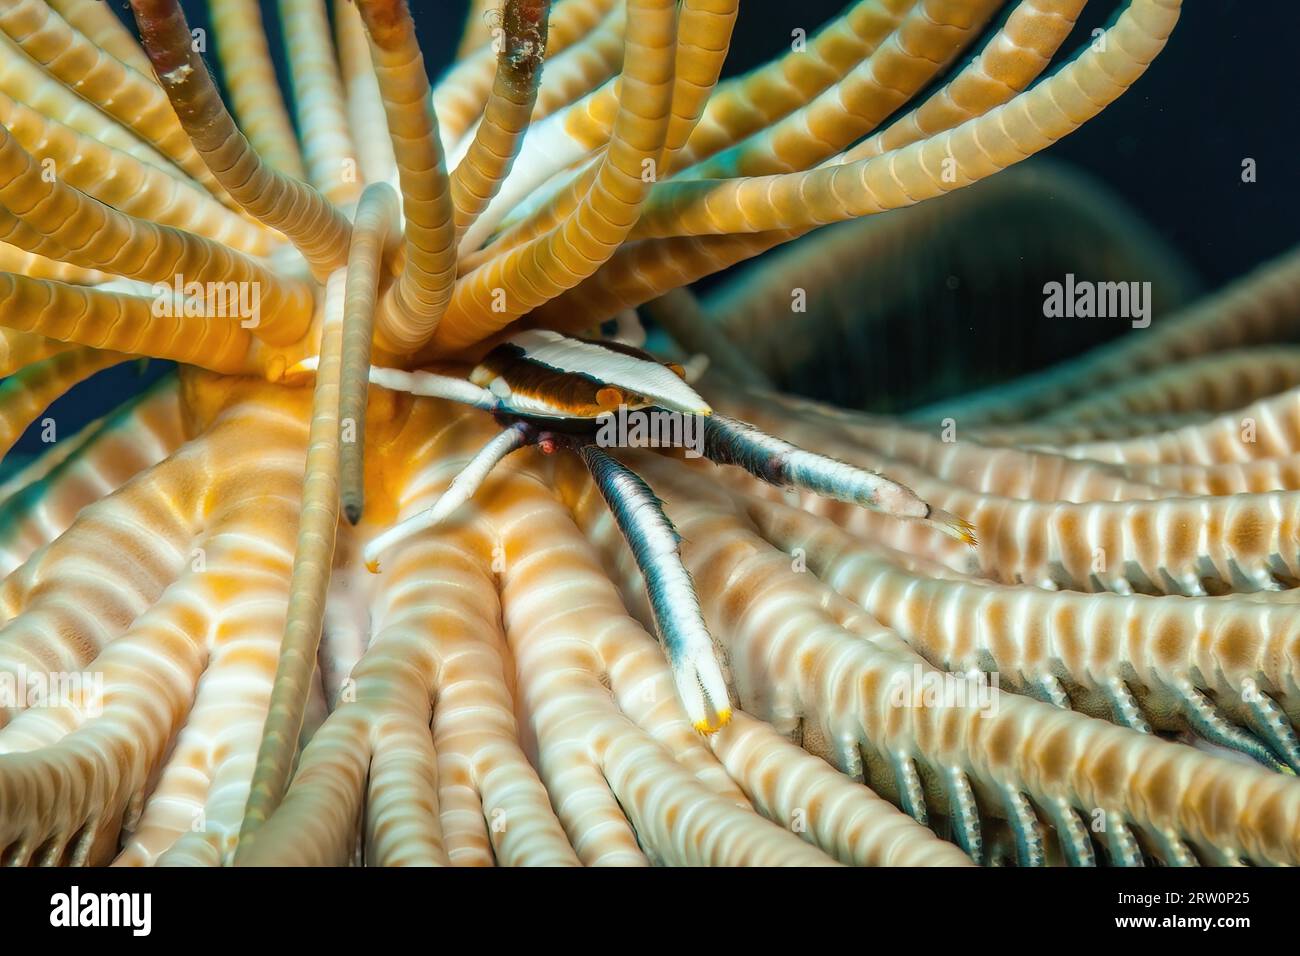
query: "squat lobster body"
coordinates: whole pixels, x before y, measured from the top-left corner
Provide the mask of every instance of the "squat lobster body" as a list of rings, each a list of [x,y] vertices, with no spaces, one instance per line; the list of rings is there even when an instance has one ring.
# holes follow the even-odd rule
[[[681,366],[661,364],[648,353],[620,342],[570,338],[546,329],[522,332],[491,351],[470,374],[470,381],[493,392],[508,413],[590,421],[621,406],[634,411],[656,406],[686,414],[711,415],[712,409],[684,380]]]
[[[369,570],[378,573],[380,555],[441,523],[472,496],[499,461],[519,448],[534,444],[547,453],[568,448],[582,457],[642,571],[656,628],[673,672],[678,694],[696,730],[709,735],[730,721],[731,709],[727,686],[690,577],[681,560],[679,536],[655,494],[641,478],[597,445],[597,434],[605,417],[616,412],[667,413],[697,417],[702,425],[704,456],[717,463],[739,466],[768,483],[858,504],[899,518],[927,521],[943,532],[973,545],[971,526],[962,519],[933,509],[906,487],[876,473],[803,450],[744,423],[713,414],[711,407],[684,379],[682,367],[664,364],[639,349],[613,341],[571,338],[545,329],[518,333],[494,349],[471,371],[468,381],[438,374],[371,367],[371,383],[418,395],[448,399],[492,412],[504,429],[472,458],[433,506],[374,537],[363,552]]]

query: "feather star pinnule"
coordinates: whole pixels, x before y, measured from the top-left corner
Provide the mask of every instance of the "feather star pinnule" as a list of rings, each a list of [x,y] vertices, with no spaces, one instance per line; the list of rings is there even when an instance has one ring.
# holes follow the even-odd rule
[[[229,74],[227,107],[176,0],[130,0],[141,43],[95,0],[0,0],[0,440],[6,451],[50,401],[101,369],[142,356],[177,360],[179,372],[0,483],[0,675],[51,692],[0,699],[0,860],[20,864],[860,864],[1300,863],[1296,583],[1300,583],[1300,374],[1290,349],[1300,330],[1300,255],[1293,252],[1150,329],[999,392],[945,400],[900,422],[781,395],[757,344],[779,320],[765,302],[697,303],[685,285],[821,226],[932,200],[1012,167],[1093,118],[1138,80],[1174,31],[1180,0],[1128,0],[1103,36],[1046,76],[1087,0],[858,0],[788,55],[738,78],[721,79],[739,0],[509,0],[474,3],[456,64],[431,86],[406,0],[282,0],[295,102],[281,95],[255,3],[213,0],[216,48]],[[703,451],[608,447],[592,438],[597,422],[618,409],[680,417]],[[684,349],[667,362],[599,330],[645,304]],[[844,233],[802,240],[810,257],[839,262]],[[962,421],[961,442],[934,437],[935,411]]]

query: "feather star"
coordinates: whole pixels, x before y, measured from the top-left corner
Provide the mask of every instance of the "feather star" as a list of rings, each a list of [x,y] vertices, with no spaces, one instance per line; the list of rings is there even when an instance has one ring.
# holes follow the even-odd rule
[[[406,0],[283,0],[296,128],[252,0],[213,0],[213,26],[229,89],[219,93],[177,0],[130,0],[139,38],[96,0],[0,1],[0,426],[6,451],[49,402],[102,369],[143,356],[177,361],[178,373],[7,476],[0,488],[0,678],[0,785],[0,860],[17,864],[873,864],[1299,863],[1300,656],[1300,360],[1280,345],[1300,334],[1300,256],[1293,252],[1144,332],[998,391],[939,401],[902,421],[799,399],[773,388],[799,332],[815,342],[834,319],[779,311],[790,270],[827,268],[822,285],[851,284],[865,243],[911,249],[850,227],[804,239],[725,305],[694,300],[689,283],[826,225],[913,205],[978,215],[962,196],[1031,195],[1032,179],[1000,173],[1090,121],[1138,80],[1174,31],[1180,0],[1126,0],[1104,35],[1049,74],[1086,0],[859,0],[787,55],[738,78],[721,79],[739,0],[510,0],[474,3],[455,64],[431,87]],[[591,429],[617,408],[675,416],[701,436],[699,451],[605,446]],[[675,363],[640,351],[640,306],[677,342]],[[960,442],[935,434],[941,418],[961,423]]]

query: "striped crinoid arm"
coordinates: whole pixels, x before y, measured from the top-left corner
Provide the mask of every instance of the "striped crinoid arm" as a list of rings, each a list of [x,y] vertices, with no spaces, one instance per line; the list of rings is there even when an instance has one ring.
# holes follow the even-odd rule
[[[326,0],[276,0],[281,24],[290,25],[285,34],[294,105],[303,140],[303,153],[309,181],[332,202],[341,204],[355,201],[361,189],[360,179],[356,174],[356,152],[348,121],[343,87],[333,43]]]
[[[613,80],[602,85],[524,140],[521,173],[505,183],[505,191],[477,224],[466,231],[461,244],[462,253],[481,250],[466,257],[464,272],[535,238],[553,231],[572,215],[597,181],[619,111],[619,83]],[[715,87],[728,51],[739,6],[733,0],[692,0],[683,4],[679,18],[671,120],[661,154],[642,173],[656,180],[667,177]],[[617,38],[622,51],[626,23],[621,6],[601,31]],[[560,185],[545,185],[549,177],[566,171],[569,179]],[[479,249],[494,231],[501,233],[489,247]]]
[[[1238,750],[1268,766],[1300,769],[1300,747],[1293,724],[1300,712],[1294,669],[1298,623],[1285,607],[1234,599],[1189,599],[1141,595],[1083,594],[1006,586],[945,573],[936,576],[931,567],[886,549],[873,548],[823,519],[777,502],[748,502],[745,510],[765,538],[799,559],[822,580],[904,638],[931,663],[951,672],[994,671],[1012,689],[1104,717],[1137,729],[1188,730],[1220,746]]]
[[[1300,435],[1294,421],[1300,407],[1300,389],[1291,383],[1296,361],[1293,348],[1275,346],[1265,349],[1234,350],[1174,365],[1174,369],[1187,369],[1187,379],[1196,390],[1184,397],[1181,378],[1164,386],[1172,397],[1135,386],[1117,385],[1099,394],[1096,402],[1107,408],[1107,398],[1122,402],[1149,401],[1163,404],[1184,399],[1193,407],[1209,403],[1233,407],[1244,394],[1286,389],[1277,394],[1213,417],[1195,416],[1188,424],[1176,420],[1166,428],[1151,428],[1109,436],[1090,435],[1083,441],[1057,446],[1084,467],[1111,469],[1132,481],[1167,489],[1167,494],[1226,495],[1300,490]],[[1073,430],[1089,431],[1093,423],[1086,421],[1081,424],[1006,425],[986,430],[994,440],[1031,440],[1043,443],[1064,439]],[[1093,400],[1084,399],[1060,409],[1061,418],[1071,406],[1085,412],[1097,407]],[[1162,370],[1147,378],[1158,382],[1166,377]]]
[[[1292,249],[1223,288],[1148,328],[1098,348],[1081,357],[986,392],[949,400],[918,412],[915,417],[931,417],[937,409],[972,426],[1017,422],[1041,416],[1063,405],[1112,384],[1126,382],[1171,363],[1231,349],[1296,340],[1300,332],[1300,249]]]
[[[126,481],[173,453],[183,442],[176,382],[171,379],[153,388],[150,393],[60,441],[0,485],[0,575],[7,575],[29,558],[35,550],[48,544],[66,531],[81,510],[123,485]]]
[[[198,188],[202,188],[162,154],[136,137],[126,128],[47,74],[0,30],[0,49],[5,55],[0,58],[0,91],[48,117],[55,118],[64,124],[102,143],[159,169]]]
[[[235,319],[186,318],[179,306],[170,314],[156,315],[157,298],[129,295],[0,273],[0,326],[92,348],[174,360],[229,374],[254,373],[260,370],[252,357],[251,338]]]
[[[1288,778],[990,687],[934,690],[972,679],[935,670],[893,633],[838,596],[769,543],[727,495],[687,467],[655,456],[638,455],[634,464],[663,496],[686,536],[685,556],[713,631],[727,646],[739,699],[752,715],[797,734],[808,748],[923,819],[943,815],[959,846],[977,860],[993,858],[999,830],[1011,832],[1022,864],[1057,859],[1086,866],[1097,859],[1084,819],[1106,819],[1103,841],[1112,862],[1130,866],[1147,854],[1171,863],[1206,858],[1207,862],[1286,863],[1300,855],[1292,827],[1300,795]],[[626,570],[630,566],[619,541],[602,525],[589,496],[576,504],[580,523],[606,554],[607,565]]]
[[[1042,587],[1198,596],[1238,589],[1248,590],[1285,588],[1300,580],[1300,496],[1295,491],[1273,493],[1171,498],[1136,502],[1048,503],[989,498],[982,507],[966,497],[934,496],[937,506],[960,507],[970,501],[969,517],[981,542],[980,558],[985,574],[1007,583],[1027,582]]]
[[[341,270],[329,277],[325,297],[320,356],[312,402],[307,455],[287,613],[270,703],[241,832],[245,837],[254,834],[282,799],[289,782],[322,632],[326,599],[333,562],[339,514],[339,451],[340,445],[339,394],[346,271]]]
[[[122,488],[89,504],[69,530],[33,550],[0,586],[5,610],[4,640],[0,647],[0,664],[9,672],[22,665],[44,672],[85,666],[93,655],[122,632],[141,609],[156,600],[166,582],[174,578],[189,557],[189,547],[198,526],[195,480],[204,463],[198,450],[190,447],[127,482]],[[60,598],[68,586],[82,591],[84,602],[94,601],[100,613],[94,617],[79,613],[77,602],[65,603]],[[131,544],[135,534],[146,531],[139,543]],[[22,711],[28,702],[15,701],[13,707]]]
[[[480,523],[465,530],[423,537],[407,546],[380,578],[372,604],[369,647],[350,670],[353,693],[330,714],[306,747],[285,800],[250,842],[241,843],[240,861],[255,864],[348,864],[357,853],[359,816],[366,862],[376,865],[575,864],[576,857],[523,750],[514,711],[497,587],[492,571],[493,539]],[[447,476],[443,463],[480,439],[482,423],[464,414],[425,448],[403,491],[403,511],[426,508]],[[415,410],[416,427],[431,427],[437,410],[427,401]],[[497,819],[509,819],[507,827],[489,826]]]
[[[261,156],[270,167],[296,179],[305,179],[306,172],[294,129],[278,83],[259,4],[253,0],[222,0],[210,4],[212,23],[217,43],[217,54],[239,128],[245,133],[254,152]]]
[[[267,711],[279,633],[283,624],[293,547],[294,492],[301,459],[290,456],[271,471],[269,489],[283,494],[231,500],[222,520],[200,539],[205,568],[190,600],[200,605],[207,626],[199,635],[205,658],[201,675],[187,673],[189,694],[183,724],[175,730],[170,754],[146,795],[141,795],[119,839],[112,865],[230,865],[233,861],[258,741]],[[238,593],[239,601],[222,600],[228,593]]]
[[[679,114],[662,174],[665,178],[672,169],[688,165],[774,123],[808,103],[874,52],[920,0],[862,0],[818,33],[807,45],[744,76],[713,86],[717,79],[693,79],[691,85],[704,85],[708,89],[692,91],[685,83],[674,112]],[[609,141],[617,103],[616,87],[607,83],[540,130],[525,157],[532,179],[513,188],[529,189]],[[708,50],[690,49],[694,42],[683,41],[681,66],[708,69],[708,60],[726,47],[717,40],[704,43]],[[728,13],[712,4],[695,4],[694,16],[699,19]],[[570,185],[569,191],[581,196],[591,183],[586,177]],[[730,20],[712,24],[729,35]],[[699,92],[710,92],[704,103],[697,100]]]
[[[845,153],[842,161],[851,162],[895,150],[957,126],[1006,101],[1008,90],[1020,93],[1046,69],[1072,29],[1087,0],[1029,0],[1016,6],[997,32],[977,55],[950,81],[919,106]]]
[[[1116,383],[1064,404],[1035,420],[1040,425],[1065,424],[1105,420],[1116,421],[1132,415],[1146,416],[1228,412],[1251,404],[1300,385],[1300,347],[1279,344],[1226,350],[1173,363],[1154,370],[1140,379]],[[1004,437],[1002,431],[993,431],[998,438]]]
[[[902,17],[888,37],[842,78],[798,110],[716,156],[681,173],[686,180],[785,173],[807,169],[831,157],[877,127],[944,70],[969,43],[973,42],[1005,0],[982,0],[956,5],[943,0],[921,0]]]
[[[376,183],[365,188],[358,206],[348,264],[343,315],[338,417],[343,428],[348,430],[341,447],[339,468],[340,498],[344,513],[352,525],[358,524],[364,508],[364,462],[366,410],[369,392],[375,309],[384,254],[391,251],[396,240],[399,216],[399,201],[392,188],[385,183]]]
[[[0,29],[55,80],[68,87],[157,150],[217,196],[224,196],[224,189],[200,158],[168,103],[166,95],[150,77],[121,62],[71,26],[42,0],[5,0],[0,5]]]
[[[1300,453],[1300,388],[1291,388],[1279,394],[1270,396],[1216,416],[1202,423],[1195,423],[1171,430],[1118,441],[1085,442],[1064,447],[1061,452],[1071,457],[1124,465],[1185,464],[1208,466],[1224,463],[1284,457]]]
[[[785,821],[803,820],[811,806],[820,808],[806,823],[819,832],[809,840],[846,866],[969,866],[973,861],[950,842],[929,836],[923,826],[868,788],[840,773],[822,759],[812,755],[769,726],[740,711],[726,732],[713,736],[709,742],[730,776],[739,783],[758,811],[769,819]]]
[[[341,74],[347,98],[348,118],[354,137],[362,180],[367,183],[382,182],[396,183],[398,175],[393,148],[366,30],[355,0],[335,0],[334,13]]]
[[[253,149],[228,112],[201,55],[193,49],[190,30],[178,0],[135,0],[132,6],[142,39],[175,113],[203,163],[240,206],[264,224],[282,232],[302,253],[319,279],[345,263],[350,226],[345,217],[314,189],[268,166]]]
[[[21,274],[32,278],[49,279],[79,285],[95,285],[111,281],[114,277],[97,270],[86,269],[6,243],[0,243],[0,271]],[[13,217],[6,214],[0,218],[7,219],[9,228],[25,229]],[[49,250],[56,255],[63,255],[62,247],[56,248],[54,243],[48,243]],[[32,246],[39,242],[36,236],[31,235]]]
[[[445,354],[469,347],[595,272],[627,237],[651,188],[653,177],[647,175],[660,158],[672,117],[676,39],[676,7],[665,0],[629,0],[626,49],[613,137],[602,159],[591,189],[571,215],[551,231],[474,270],[457,284],[446,318],[431,340],[431,351]]]
[[[193,589],[189,599],[205,617],[208,626],[186,631],[199,641],[206,665],[189,685],[182,723],[173,733],[172,754],[121,835],[115,865],[169,864],[228,865],[233,861],[259,739],[266,719],[278,646],[287,610],[298,508],[301,499],[308,391],[236,390],[223,400],[228,403],[197,441],[235,471],[225,473],[200,540],[201,573],[181,579]],[[241,457],[250,454],[267,456],[255,473],[238,469]],[[239,435],[262,448],[236,447]]]
[[[0,839],[6,863],[106,863],[115,853],[124,833],[134,829],[152,783],[193,705],[213,683],[227,710],[225,728],[230,731],[248,685],[233,684],[217,666],[223,644],[238,643],[234,620],[248,615],[244,603],[223,600],[232,590],[248,595],[264,619],[253,623],[262,647],[245,644],[236,651],[244,660],[266,654],[266,617],[275,615],[276,604],[257,599],[265,577],[279,576],[282,614],[288,559],[284,539],[293,524],[291,505],[300,476],[302,426],[288,417],[246,407],[108,497],[89,506],[74,526],[5,581],[5,591],[26,584],[29,600],[3,631],[4,666],[87,672],[88,693],[65,701],[26,701],[0,732],[0,794],[11,809],[0,825]],[[76,613],[81,601],[94,601],[96,617]],[[257,480],[249,483],[245,469],[257,459]],[[209,740],[210,759],[224,759]]]
[[[438,327],[451,300],[456,274],[456,227],[451,188],[423,58],[406,0],[364,0],[358,5],[371,42],[371,49],[399,175],[405,224],[402,272],[384,294],[376,318],[377,343],[389,351],[411,352],[425,343]]]
[[[69,253],[66,246],[54,238],[42,233],[36,228],[0,205],[0,236],[4,236],[6,247],[39,257],[36,261],[58,261]],[[80,270],[83,275],[99,271],[73,264],[71,268]]]
[[[547,68],[538,92],[532,118],[536,122],[554,114],[583,97],[619,72],[622,64],[626,23],[626,10],[622,4],[616,4],[580,44],[568,46],[547,59]]]
[[[74,344],[43,336],[14,330],[9,328],[0,328],[0,376],[8,376],[48,358],[76,347]]]
[[[231,283],[257,289],[261,313],[250,327],[258,337],[283,345],[301,339],[311,318],[312,294],[305,282],[281,278],[261,262],[205,237],[134,217],[91,199],[80,191],[45,175],[45,171],[8,131],[0,127],[0,199],[23,230],[12,229],[2,237],[21,246],[32,232],[63,248],[59,257],[76,266],[106,271],[150,283]]]
[[[57,170],[60,180],[88,195],[127,214],[193,232],[246,253],[262,256],[271,251],[272,235],[225,207],[199,188],[99,142],[0,93],[0,122],[42,167]]]
[[[702,118],[686,144],[680,161],[687,166],[698,163],[793,113],[840,80],[882,44],[919,0],[858,0],[809,38],[805,45],[742,76],[723,81],[705,107]]]
[[[813,183],[845,176],[848,169],[866,170],[872,159],[869,155],[850,163],[845,153],[811,172],[764,178],[703,181],[683,178],[660,185],[638,227],[654,235],[696,231],[666,226],[676,215],[668,210],[675,190],[685,205],[708,219],[718,201],[715,190],[763,190],[762,209],[728,236],[726,229],[704,228],[703,233],[631,243],[588,282],[538,311],[542,322],[571,330],[661,295],[667,290],[725,268],[799,236],[821,224],[847,218],[852,203],[831,202],[841,211],[831,218],[810,217],[802,198],[790,206],[772,203],[779,195],[766,196],[767,186],[793,185],[804,175]],[[999,125],[1004,114],[1015,116],[1037,136],[1042,132],[1025,116],[1027,108],[1054,114],[1062,135],[1101,109],[1108,100],[1081,95],[1074,83],[1109,84],[1112,97],[1121,91],[1107,73],[1133,80],[1108,61],[1101,65],[1086,52],[1069,69],[1085,66],[1084,73],[1061,72],[1026,93],[1019,93],[1042,71],[1050,54],[1065,40],[1064,20],[1012,14],[979,55],[945,90],[960,90],[974,100],[965,106],[973,118],[919,141],[899,133],[909,144],[877,157],[872,177],[894,178],[896,160],[903,164],[897,172],[925,176],[920,167],[944,172],[942,187],[956,188],[1000,169],[980,149],[967,149],[977,134],[983,139],[980,124]],[[1142,33],[1151,20],[1176,18],[1177,10],[1154,9],[1144,0],[1137,11],[1126,10],[1107,42]],[[927,111],[934,102],[932,122],[959,120],[963,114],[943,108],[943,89],[920,108]],[[932,197],[938,193],[921,191],[900,179],[887,200],[910,204],[909,195]],[[794,228],[750,231],[769,224],[762,219],[786,214],[807,220]],[[1135,45],[1141,58],[1158,50],[1165,27],[1155,24],[1155,40]],[[952,178],[959,162],[975,159],[973,178]],[[1011,163],[1025,157],[1008,144],[1005,156]],[[1017,10],[1039,11],[1043,5],[1024,1]],[[1069,104],[1070,116],[1060,114],[1056,99]],[[1076,108],[1080,101],[1091,104],[1091,114]],[[1031,51],[1018,55],[999,55],[1007,49]],[[1110,54],[1130,66],[1126,53]],[[657,216],[666,224],[662,230],[650,221]],[[1071,84],[1071,88],[1056,92],[1053,84]],[[700,205],[687,196],[699,190]],[[710,118],[707,110],[699,129],[704,129]],[[853,215],[881,210],[874,208],[854,211]],[[1051,141],[1035,140],[1035,150]],[[888,96],[888,90],[879,90],[875,96]],[[1145,63],[1133,67],[1140,75]],[[716,99],[723,100],[725,86]]]
[[[1294,492],[1177,498],[1178,490],[1152,485],[1126,485],[1113,473],[1095,486],[1075,484],[1074,492],[1103,491],[1119,497],[1115,500],[1062,501],[1060,491],[1042,498],[1012,498],[994,491],[976,491],[895,462],[890,471],[934,507],[963,516],[975,527],[981,572],[991,580],[1055,589],[1197,595],[1235,590],[1273,589],[1300,580],[1300,495]],[[862,449],[853,426],[827,426],[824,416],[773,411],[772,406],[720,397],[718,407],[770,430],[800,434],[803,447],[870,469],[878,459]],[[849,524],[860,521],[849,508],[824,511]],[[1044,476],[1047,487],[1027,490],[1053,490],[1051,472]],[[1069,477],[1069,468],[1056,476]]]
[[[101,48],[144,77],[152,79],[152,64],[135,38],[109,6],[97,0],[47,0],[48,4],[74,29],[81,33],[94,45]]]
[[[1012,446],[1057,451],[1077,444],[1125,440],[1167,431],[1207,420],[1206,413],[1195,412],[1191,413],[1158,413],[1150,415],[1133,415],[1120,419],[1106,418],[1081,422],[1021,423],[1003,425],[977,426],[970,429],[967,435],[988,446]]]
[[[679,35],[674,72],[675,84],[671,118],[662,156],[657,169],[659,179],[672,175],[679,162],[679,157],[693,131],[700,121],[709,99],[717,86],[731,43],[732,36],[739,10],[739,0],[685,0],[679,18]]]
[[[633,233],[636,238],[798,229],[868,215],[933,198],[984,178],[1040,151],[1089,120],[1126,91],[1162,49],[1179,17],[1180,0],[1133,0],[1106,34],[1106,43],[1090,46],[1060,71],[1028,91],[952,129],[883,155],[808,171],[716,181],[682,181],[663,184]]]
[[[703,113],[717,83],[728,51],[739,6],[734,0],[684,0],[680,14],[674,72],[675,82],[671,122],[662,159],[657,165],[656,179],[667,178]],[[562,119],[565,134],[585,153],[605,147],[609,142],[617,115],[619,94],[617,83],[606,83],[565,113]]]
[[[438,83],[433,94],[433,103],[442,133],[449,144],[462,139],[482,115],[495,80],[498,52],[490,42],[485,41],[448,71]],[[546,57],[548,62],[565,51],[586,44],[594,29],[623,6],[618,0],[564,0],[555,7],[548,26]]]
[[[679,19],[672,111],[672,116],[661,156],[646,173],[656,179],[668,177],[677,162],[677,158],[715,88],[727,54],[738,11],[736,0],[688,0],[682,7]],[[598,154],[547,199],[521,216],[506,214],[506,224],[489,246],[464,259],[464,272],[560,226],[575,211],[596,182],[601,170],[601,153],[607,145],[617,110],[618,96],[615,83],[606,83],[563,118],[566,130],[573,124],[573,115],[585,117],[591,127],[572,134],[573,138]],[[477,248],[491,228],[482,227],[467,232],[461,248]],[[525,190],[538,176],[536,169],[520,188]],[[544,158],[538,169],[547,169]]]
[[[462,234],[496,194],[509,173],[530,120],[541,80],[551,0],[504,0],[500,12],[498,65],[492,91],[468,149],[453,171],[450,184],[457,232]]]

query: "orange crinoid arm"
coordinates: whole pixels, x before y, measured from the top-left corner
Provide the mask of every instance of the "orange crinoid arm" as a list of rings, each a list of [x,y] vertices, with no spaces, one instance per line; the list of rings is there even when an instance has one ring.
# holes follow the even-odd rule
[[[676,5],[668,0],[629,0],[624,74],[620,86],[618,115],[613,128],[613,136],[590,192],[565,221],[552,231],[475,270],[458,284],[445,320],[431,343],[438,352],[454,352],[473,344],[595,272],[616,250],[631,230],[650,191],[672,119],[674,61],[676,45]]]
[[[133,0],[132,5],[147,51],[177,115],[206,166],[244,209],[267,225],[284,233],[302,252],[319,278],[345,264],[350,228],[345,218],[323,197],[308,186],[273,169],[257,155],[228,112],[201,56],[193,48],[190,31],[178,0]]]
[[[403,271],[383,299],[375,330],[380,345],[393,350],[414,350],[427,341],[440,322],[450,300],[456,272],[455,225],[451,189],[423,59],[406,0],[361,0],[359,8],[371,41],[371,51],[387,118],[399,175],[406,224]]]

